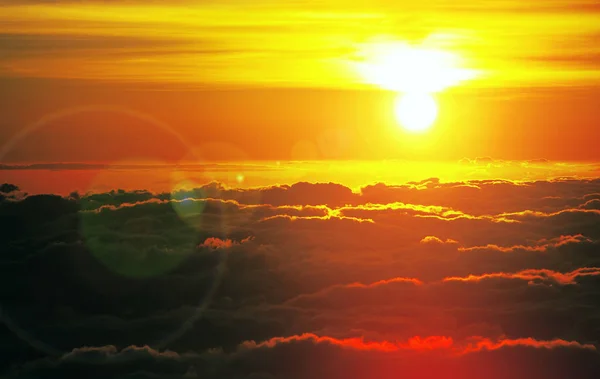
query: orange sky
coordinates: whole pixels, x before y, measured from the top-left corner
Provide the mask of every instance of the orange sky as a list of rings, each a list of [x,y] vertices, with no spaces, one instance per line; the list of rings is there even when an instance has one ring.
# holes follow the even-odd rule
[[[377,2],[325,0],[287,3],[234,0],[215,2],[180,1],[167,5],[155,1],[94,2],[0,1],[0,45],[3,51],[0,66],[0,128],[1,162],[113,162],[125,159],[178,161],[200,156],[202,160],[247,160],[376,159],[457,160],[463,157],[489,156],[505,159],[597,160],[600,116],[600,47],[595,42],[600,35],[599,8],[596,1],[504,1],[483,5],[477,1]],[[421,44],[458,57],[457,68],[478,74],[435,94],[440,112],[433,128],[423,135],[410,135],[399,128],[393,114],[394,92],[386,91],[366,78],[357,67],[373,58],[368,52],[379,43]]]

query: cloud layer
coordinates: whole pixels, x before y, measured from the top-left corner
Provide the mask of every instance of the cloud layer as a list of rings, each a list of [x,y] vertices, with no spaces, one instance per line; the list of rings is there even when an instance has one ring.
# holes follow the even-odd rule
[[[77,196],[27,195],[8,183],[0,187],[0,259],[0,373],[8,377],[85,377],[320,378],[426,378],[442,375],[469,378],[560,378],[571,377],[594,378],[600,375],[598,294],[600,290],[600,211],[594,206],[600,192],[599,179],[568,179],[526,182],[487,180],[448,183],[433,179],[399,186],[371,185],[357,192],[336,183],[298,184],[237,190],[214,182],[192,190],[167,193],[144,191],[115,191]]]

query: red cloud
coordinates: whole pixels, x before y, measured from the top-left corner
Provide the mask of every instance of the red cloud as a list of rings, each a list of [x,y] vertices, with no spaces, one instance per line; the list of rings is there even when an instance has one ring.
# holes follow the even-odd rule
[[[495,350],[506,347],[513,347],[518,346],[550,349],[564,347],[577,348],[581,349],[596,350],[596,346],[589,344],[583,344],[576,341],[569,341],[561,339],[545,340],[538,340],[531,338],[503,339],[495,342],[490,340],[490,339],[478,337],[473,337],[472,340],[478,340],[474,343],[469,344],[463,349],[462,353],[478,352],[484,350]]]
[[[258,348],[272,348],[278,345],[304,341],[310,341],[316,344],[328,344],[350,349],[362,351],[396,352],[401,351],[412,351],[416,352],[438,350],[445,351],[450,354],[456,354],[460,355],[487,350],[496,350],[507,347],[526,347],[551,349],[564,347],[597,351],[594,345],[560,339],[546,340],[537,340],[533,338],[501,339],[494,341],[488,338],[477,336],[469,337],[465,342],[459,343],[447,336],[429,336],[425,337],[417,336],[410,338],[405,342],[391,341],[366,341],[361,337],[339,339],[334,337],[326,336],[319,336],[313,333],[305,333],[286,337],[274,337],[263,342],[247,341],[240,344],[241,348],[253,349]]]
[[[424,350],[445,349],[449,349],[453,347],[454,341],[451,337],[441,336],[429,336],[423,338],[419,336],[411,337],[405,344],[399,344],[402,348],[419,351]]]
[[[397,351],[398,349],[398,345],[392,342],[385,341],[381,342],[366,342],[361,338],[352,338],[338,339],[333,337],[321,336],[311,333],[306,333],[299,335],[295,335],[287,337],[274,337],[268,340],[258,343],[254,341],[246,341],[241,344],[242,347],[249,348],[257,348],[266,347],[271,348],[277,345],[282,344],[300,341],[305,341],[309,340],[317,344],[322,343],[326,343],[346,348],[350,348],[356,350],[368,350],[388,352]]]

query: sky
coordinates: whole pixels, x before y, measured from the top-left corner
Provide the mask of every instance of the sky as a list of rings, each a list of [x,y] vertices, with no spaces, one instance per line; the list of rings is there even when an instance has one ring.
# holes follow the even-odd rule
[[[201,161],[374,160],[388,159],[456,161],[462,158],[489,157],[512,160],[545,159],[560,161],[593,161],[599,159],[595,143],[600,137],[598,113],[600,86],[599,8],[596,1],[423,1],[419,3],[390,1],[296,1],[292,2],[220,1],[178,1],[167,4],[154,1],[5,1],[0,2],[0,84],[0,138],[5,141],[0,158],[3,163],[76,162],[114,163],[121,160]],[[399,82],[409,80],[416,89],[434,86],[439,117],[427,132],[416,136],[399,127],[394,112],[394,100],[407,88]],[[411,66],[389,60],[402,45],[435,52]]]

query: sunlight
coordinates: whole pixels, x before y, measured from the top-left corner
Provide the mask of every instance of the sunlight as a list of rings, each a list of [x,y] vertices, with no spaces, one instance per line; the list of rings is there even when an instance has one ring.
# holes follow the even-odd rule
[[[411,132],[421,132],[426,130],[434,124],[438,113],[438,107],[431,94],[459,84],[463,81],[475,78],[479,73],[475,70],[462,68],[462,62],[458,54],[439,48],[423,44],[419,46],[413,46],[404,42],[369,43],[363,52],[365,61],[358,64],[357,69],[365,81],[381,88],[399,93],[394,110],[396,118],[400,126]]]
[[[435,100],[430,94],[424,93],[409,93],[404,95],[399,96],[396,102],[395,111],[398,122],[407,130],[413,132],[422,132],[428,129],[433,123],[437,116],[437,106]]]
[[[462,62],[457,54],[440,49],[420,46],[414,46],[401,42],[390,42],[368,45],[364,52],[366,62],[358,64],[358,70],[362,77],[369,83],[377,85],[381,88],[398,92],[423,92],[427,93],[438,92],[466,80],[472,79],[477,76],[477,71],[460,67]]]

